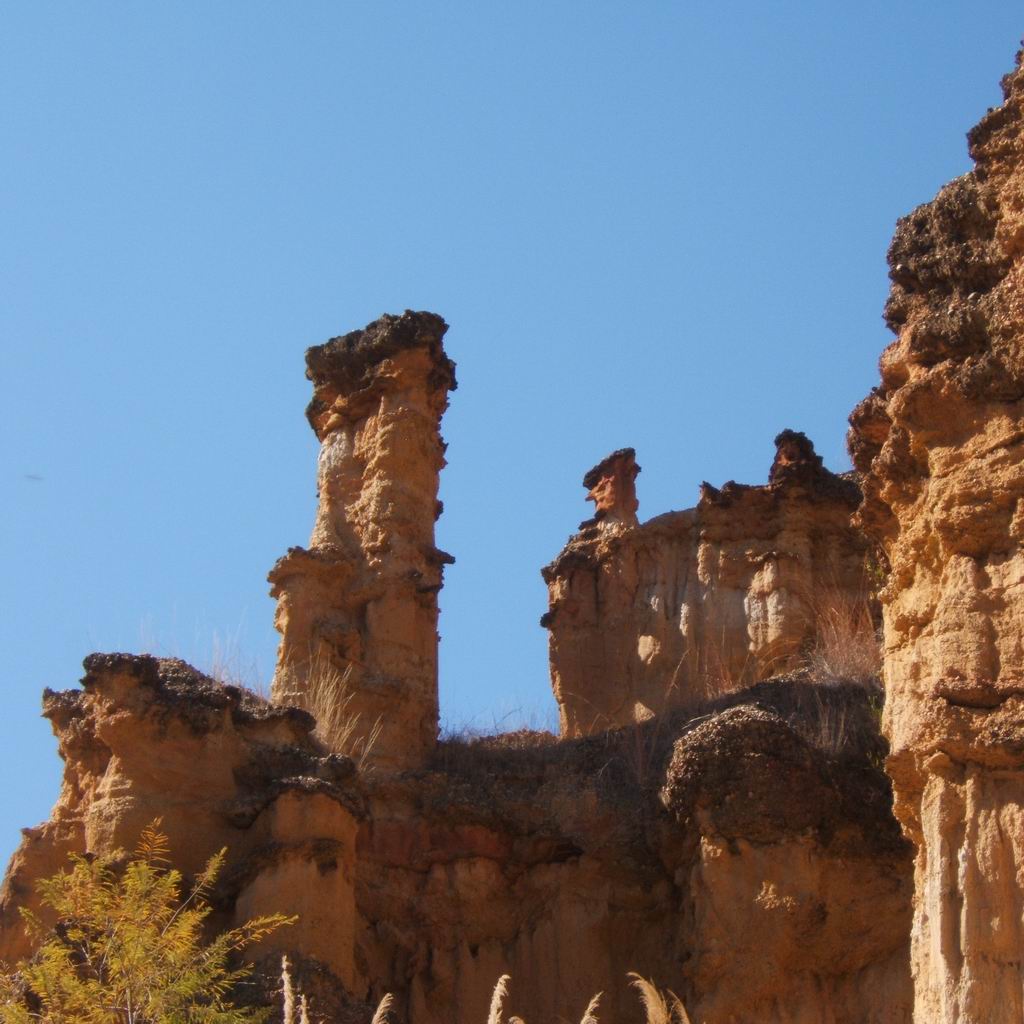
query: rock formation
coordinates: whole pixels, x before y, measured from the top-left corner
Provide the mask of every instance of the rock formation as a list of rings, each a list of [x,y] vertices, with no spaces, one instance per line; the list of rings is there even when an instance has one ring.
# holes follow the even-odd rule
[[[271,594],[279,600],[275,624],[282,636],[271,696],[277,703],[301,705],[315,713],[320,737],[336,752],[370,754],[379,767],[400,768],[421,764],[436,742],[438,718],[437,657],[438,594],[444,565],[454,560],[434,546],[434,524],[442,509],[436,497],[445,448],[439,429],[449,390],[455,388],[454,364],[445,356],[442,341],[447,325],[436,314],[407,312],[401,316],[384,316],[364,328],[307,350],[305,363],[315,390],[306,414],[321,443],[318,473],[319,505],[309,549],[291,548],[270,571]]]
[[[301,709],[275,707],[236,687],[219,685],[176,659],[95,654],[86,659],[82,690],[44,694],[44,713],[52,723],[65,765],[62,789],[49,821],[37,828],[23,830],[24,840],[13,858],[0,895],[0,960],[11,962],[28,952],[27,939],[16,907],[35,904],[34,883],[65,867],[68,853],[111,854],[118,850],[133,850],[143,828],[157,818],[170,840],[175,867],[195,875],[210,855],[227,845],[231,856],[214,901],[221,909],[221,928],[290,906],[299,923],[271,936],[256,953],[291,948],[322,963],[344,986],[356,986],[354,892],[357,825],[362,812],[349,783],[356,770],[350,758],[325,754],[312,739],[313,718]]]
[[[275,933],[257,952],[273,971],[281,949],[297,962],[317,1019],[368,1024],[372,1005],[388,990],[398,997],[394,1019],[410,1024],[481,1024],[498,975],[513,974],[509,1011],[531,1021],[578,1019],[593,993],[604,990],[601,1020],[633,1020],[637,1009],[624,974],[633,969],[678,992],[702,1024],[908,1024],[911,858],[891,811],[888,781],[877,765],[884,750],[865,691],[777,681],[631,729],[571,742],[521,733],[477,743],[444,742],[420,772],[359,772],[349,757],[326,753],[314,738],[312,717],[216,683],[177,661],[119,655],[92,655],[80,691],[47,694],[44,703],[65,760],[64,785],[50,821],[26,832],[0,893],[0,960],[12,961],[28,948],[16,907],[36,904],[31,883],[61,868],[67,851],[103,853],[132,848],[143,826],[159,815],[175,861],[188,874],[224,845],[228,861],[214,897],[218,929],[270,910],[299,914],[298,924]]]
[[[861,495],[854,480],[828,472],[805,435],[787,429],[776,438],[777,453],[765,487],[728,483],[720,490],[704,483],[697,508],[661,515],[638,526],[634,481],[638,470],[632,448],[615,452],[587,474],[583,482],[598,510],[543,573],[549,589],[549,610],[542,621],[550,630],[550,666],[564,736],[579,736],[645,719],[679,703],[788,670],[798,664],[817,634],[819,615],[839,609],[855,617],[866,609],[865,540],[849,523]]]
[[[177,865],[188,875],[226,845],[228,864],[213,896],[217,929],[275,910],[300,915],[255,952],[268,962],[287,949],[319,1014],[340,1024],[363,1024],[385,990],[397,994],[396,1016],[409,1024],[480,1024],[497,976],[514,975],[508,1011],[532,1020],[577,1019],[594,991],[605,991],[601,1020],[626,1020],[635,1007],[624,974],[633,969],[678,992],[701,1024],[1019,1024],[1024,1014],[1024,72],[1019,68],[1004,80],[1005,102],[969,134],[975,168],[899,223],[890,252],[892,290],[885,314],[897,338],[881,357],[881,384],[851,415],[850,448],[862,483],[828,472],[804,435],[784,430],[766,486],[703,485],[697,507],[638,523],[633,449],[617,450],[583,478],[596,512],[547,569],[551,663],[564,737],[533,733],[437,744],[437,598],[447,557],[434,546],[438,475],[445,459],[439,428],[455,372],[443,349],[444,321],[429,312],[389,316],[306,353],[314,395],[307,414],[320,442],[319,507],[309,549],[292,548],[270,572],[281,639],[272,703],[209,679],[178,660],[114,654],[87,657],[82,689],[43,696],[65,762],[62,790],[49,822],[26,831],[0,891],[0,961],[30,951],[18,907],[39,907],[33,884],[62,867],[69,852],[108,854],[131,848],[145,825],[160,817]],[[823,641],[822,610],[863,610],[869,544],[882,558],[886,743],[877,731],[875,696],[861,686],[781,676]]]
[[[1016,1024],[1024,1018],[1024,552],[1024,91],[1024,71],[1018,68],[1003,81],[1005,104],[988,114],[968,137],[975,170],[944,187],[934,199],[899,222],[889,253],[892,287],[885,315],[897,337],[881,358],[881,384],[851,415],[850,449],[865,479],[861,524],[883,544],[892,569],[884,596],[886,729],[893,747],[889,762],[899,819],[917,847],[913,960],[916,1022]]]
[[[227,866],[213,895],[217,929],[275,910],[300,916],[256,950],[266,973],[287,950],[314,1001],[313,1017],[364,1024],[384,991],[397,995],[396,1018],[410,1024],[480,1024],[499,975],[514,975],[508,1010],[532,1021],[577,1018],[595,991],[605,991],[602,1020],[629,1019],[636,1006],[625,975],[633,969],[682,994],[696,1019],[707,1024],[905,1024],[909,1019],[910,852],[896,824],[871,695],[861,686],[816,687],[805,680],[779,680],[703,702],[680,694],[676,708],[649,722],[576,740],[521,733],[474,743],[437,742],[436,604],[444,555],[433,546],[438,474],[444,460],[438,424],[455,377],[440,343],[446,325],[434,315],[406,313],[310,350],[306,360],[315,390],[308,416],[322,442],[318,513],[309,550],[292,549],[271,571],[282,641],[272,703],[212,680],[179,661],[117,654],[89,656],[82,689],[43,697],[65,764],[62,791],[50,821],[26,832],[0,892],[0,959],[10,961],[29,952],[18,906],[39,907],[33,883],[60,868],[69,852],[108,854],[131,849],[145,825],[160,817],[176,864],[191,875],[224,846]],[[596,515],[560,558],[552,586],[607,578],[606,600],[636,567],[651,612],[678,622],[684,606],[705,631],[739,607],[742,644],[762,655],[781,636],[796,642],[808,624],[796,583],[824,579],[827,566],[852,580],[864,552],[845,525],[857,489],[824,470],[803,436],[786,432],[767,488],[705,488],[699,509],[638,526],[633,451],[618,451],[586,476]],[[637,648],[637,634],[671,644],[669,625],[655,637],[634,594],[607,628],[624,629],[623,644]],[[564,639],[570,604],[555,603],[556,636]],[[378,744],[365,756],[377,722]]]
[[[583,478],[583,486],[588,489],[587,500],[595,502],[595,516],[590,520],[582,524],[580,528],[599,524],[603,528],[618,526],[630,527],[637,525],[637,512],[639,505],[636,495],[635,480],[641,469],[635,462],[635,449],[626,448],[615,451],[590,470]]]

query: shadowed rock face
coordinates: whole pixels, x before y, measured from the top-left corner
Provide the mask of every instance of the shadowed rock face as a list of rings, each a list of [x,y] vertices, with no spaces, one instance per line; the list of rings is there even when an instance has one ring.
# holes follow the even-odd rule
[[[694,1020],[712,1024],[907,1024],[909,1017],[908,941],[911,880],[909,851],[891,814],[888,780],[877,764],[885,748],[864,690],[780,680],[619,732],[559,743],[547,734],[516,734],[475,742],[443,742],[416,773],[359,772],[350,759],[326,752],[316,741],[308,712],[269,704],[235,687],[223,687],[177,660],[96,654],[87,659],[83,690],[47,694],[44,703],[64,759],[64,784],[50,821],[26,832],[0,892],[0,960],[11,961],[28,951],[18,905],[37,906],[32,883],[62,868],[67,852],[109,853],[134,846],[142,828],[159,815],[175,862],[189,875],[225,845],[227,864],[212,899],[217,929],[275,910],[299,914],[298,924],[274,933],[254,954],[273,976],[283,950],[300,966],[302,987],[313,996],[312,1019],[366,1024],[384,991],[397,996],[394,1019],[413,1024],[481,1024],[497,977],[513,974],[508,1012],[533,1021],[579,1019],[592,994],[603,990],[603,1020],[636,1020],[638,1007],[624,975],[633,969],[682,995]]]
[[[934,1022],[1018,1022],[1024,1018],[1024,561],[1024,111],[1024,72],[1019,68],[1004,80],[1005,104],[989,113],[968,136],[975,170],[944,187],[934,199],[899,222],[889,255],[892,288],[885,315],[897,338],[881,355],[881,384],[851,415],[850,449],[864,482],[859,521],[883,545],[892,569],[884,595],[886,712],[897,815],[917,847],[914,932],[915,1020]]]
[[[543,573],[549,592],[549,609],[542,622],[551,630],[549,645],[552,678],[564,736],[578,736],[643,719],[681,702],[793,668],[813,641],[822,609],[864,604],[866,542],[849,521],[861,497],[856,483],[828,471],[804,434],[786,430],[776,437],[777,452],[766,487],[727,483],[721,490],[704,483],[697,508],[666,514],[637,525],[634,481],[638,469],[632,448],[614,453],[587,474],[583,484],[599,496],[597,518],[587,521]]]
[[[421,764],[436,742],[438,715],[437,690],[437,593],[441,589],[443,565],[454,560],[434,546],[434,523],[441,511],[437,496],[440,470],[445,464],[440,424],[449,391],[455,387],[454,365],[445,355],[442,341],[447,325],[436,314],[407,312],[401,316],[385,316],[364,328],[307,351],[307,372],[315,391],[306,414],[321,443],[318,473],[319,504],[309,548],[293,548],[270,570],[271,594],[279,600],[275,624],[282,635],[272,693],[276,702],[296,704],[316,713],[320,738],[338,752],[362,753],[372,745],[371,756],[379,766],[398,769]]]

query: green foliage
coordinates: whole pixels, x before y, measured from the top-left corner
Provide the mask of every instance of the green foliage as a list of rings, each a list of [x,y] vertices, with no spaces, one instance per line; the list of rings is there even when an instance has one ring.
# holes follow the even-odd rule
[[[238,952],[295,919],[276,914],[253,920],[204,943],[203,925],[211,910],[205,899],[224,861],[225,850],[211,858],[184,900],[181,874],[169,866],[166,841],[156,821],[142,833],[136,855],[122,872],[115,871],[109,859],[72,856],[70,868],[38,883],[42,903],[56,912],[56,925],[47,929],[31,911],[21,910],[38,953],[0,976],[0,1024],[259,1024],[270,1010],[234,1006],[232,989],[250,974],[252,968],[232,966]]]

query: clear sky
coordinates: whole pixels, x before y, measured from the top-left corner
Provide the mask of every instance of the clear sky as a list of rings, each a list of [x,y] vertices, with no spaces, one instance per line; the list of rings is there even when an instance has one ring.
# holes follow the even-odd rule
[[[446,724],[488,729],[551,722],[540,570],[587,512],[581,474],[607,452],[627,444],[638,449],[640,517],[694,505],[700,480],[764,482],[778,429],[805,429],[833,468],[846,469],[845,416],[876,381],[876,359],[889,338],[879,317],[887,286],[884,254],[896,219],[969,167],[963,134],[999,97],[1024,27],[1024,9],[1010,0],[863,0],[859,3],[651,0],[403,2],[23,2],[0,13],[0,281],[2,560],[7,580],[0,622],[5,707],[0,719],[0,858],[15,847],[18,827],[42,821],[58,792],[60,765],[48,725],[38,717],[40,689],[75,687],[83,655],[97,649],[180,655],[207,670],[217,659],[252,685],[270,680],[276,641],[264,574],[288,546],[307,542],[314,505],[315,440],[305,421],[304,348],[406,307],[442,313],[460,383],[443,426],[449,448],[438,544],[458,556],[442,595],[441,704]]]

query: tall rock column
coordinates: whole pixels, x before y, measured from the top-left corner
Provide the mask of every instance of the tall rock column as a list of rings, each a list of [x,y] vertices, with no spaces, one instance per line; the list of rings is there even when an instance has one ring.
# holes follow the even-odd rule
[[[892,751],[888,761],[900,823],[917,846],[912,960],[915,988],[915,1022],[1018,1024],[1024,1017],[1024,443],[1024,71],[1019,68],[1004,80],[1005,104],[987,115],[968,137],[976,169],[943,188],[935,199],[899,222],[889,255],[892,288],[885,315],[897,337],[881,358],[881,384],[851,415],[850,450],[865,479],[860,521],[882,544],[892,566],[884,601],[886,702],[885,723]]]
[[[439,423],[455,385],[454,364],[445,354],[442,340],[448,325],[434,313],[408,311],[400,316],[386,315],[364,328],[306,351],[307,374],[315,390],[306,414],[321,443],[318,470],[319,504],[309,549],[291,548],[268,575],[278,604],[275,624],[282,636],[271,696],[277,702],[304,706],[316,716],[320,738],[333,750],[358,756],[368,752],[376,764],[397,769],[420,765],[436,741],[438,718],[437,655],[438,594],[444,565],[454,560],[434,546],[434,523],[442,508],[437,500],[439,473],[445,462]]]

